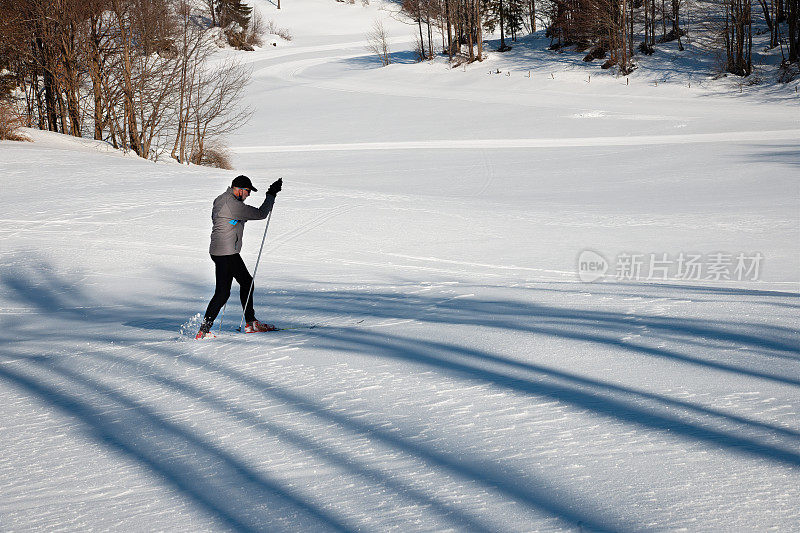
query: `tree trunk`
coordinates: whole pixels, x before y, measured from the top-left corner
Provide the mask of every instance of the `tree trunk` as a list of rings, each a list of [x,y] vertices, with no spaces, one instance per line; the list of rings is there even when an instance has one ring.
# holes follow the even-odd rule
[[[143,154],[141,145],[136,116],[136,108],[134,98],[134,90],[132,80],[131,41],[130,40],[129,29],[125,23],[125,13],[120,9],[118,0],[112,0],[112,4],[118,23],[120,35],[122,54],[122,74],[124,103],[126,126],[131,149],[143,158],[148,154]]]
[[[448,57],[449,61],[452,61],[453,57],[452,25],[451,23],[450,4],[450,0],[444,0],[445,14],[446,23],[447,39],[447,43]]]
[[[629,24],[628,33],[629,55],[631,57],[635,54],[634,43],[634,1],[630,0]]]
[[[535,0],[529,0],[529,15],[530,21],[531,33],[535,33],[537,31],[536,24],[536,13]]]
[[[621,15],[621,24],[620,24],[622,32],[620,40],[620,48],[622,52],[621,61],[621,66],[623,70],[622,74],[627,74],[629,66],[628,28],[627,21],[627,7],[626,0],[622,0]]]
[[[768,28],[772,32],[774,26],[772,18],[771,13],[770,5],[767,4],[767,0],[759,0],[762,10],[764,14],[766,24],[767,24]],[[770,0],[770,4],[774,4],[774,0]]]
[[[181,142],[185,126],[183,118],[184,114],[184,106],[187,87],[187,75],[189,58],[188,55],[188,43],[186,34],[184,32],[180,62],[181,60],[180,77],[178,87],[179,96],[177,130],[174,144],[170,156],[171,157],[181,163],[184,163],[183,154],[180,150]]]
[[[656,0],[651,0],[651,45],[655,45],[656,20]]]
[[[680,27],[679,16],[680,0],[672,0],[673,16],[673,31],[677,37],[679,50],[682,51],[684,50],[681,39],[681,31]]]
[[[432,40],[432,31],[430,15],[430,5],[426,1],[426,22],[428,37],[428,56],[429,60],[434,60],[434,54]]]
[[[60,42],[60,49],[63,62],[64,78],[63,92],[66,98],[66,110],[69,117],[70,127],[69,131],[72,136],[81,137],[81,119],[78,100],[78,71],[77,62],[75,58],[75,30],[74,23],[72,22],[62,28]]]
[[[98,140],[102,140],[104,126],[103,113],[102,84],[102,65],[100,49],[100,45],[101,41],[99,29],[100,17],[92,17],[90,20],[90,29],[89,52],[90,57],[89,66],[89,72],[92,83],[92,87],[94,106],[93,114],[94,118],[94,139]]]
[[[45,130],[47,127],[47,109],[42,97],[42,92],[39,88],[39,78],[38,71],[34,70],[32,77],[32,88],[33,89],[37,107],[38,125],[39,130]]]
[[[501,42],[499,51],[503,52],[506,51],[507,47],[505,43],[504,26],[504,17],[503,0],[499,0],[499,18],[501,38]],[[478,2],[481,0],[475,0]]]
[[[466,12],[467,14],[467,38],[469,50],[469,62],[472,63],[475,59],[473,45],[473,28],[474,10],[471,3],[473,0],[468,0],[466,0],[470,2],[469,7]],[[475,0],[473,1],[481,1],[479,0]]]
[[[105,120],[109,126],[109,132],[112,145],[115,149],[119,149],[124,140],[124,126],[120,125],[119,117],[117,113],[118,107],[116,101],[116,95],[110,87],[108,77],[103,77],[101,80],[103,86],[108,114]]]
[[[55,82],[50,65],[49,55],[46,44],[42,37],[36,37],[33,44],[36,62],[41,68],[44,87],[44,111],[43,115],[46,120],[46,128],[50,131],[58,131],[55,90]]]
[[[476,34],[477,46],[477,60],[482,62],[483,56],[482,29],[482,15],[480,9],[480,0],[475,0],[475,15],[477,22],[477,30]]]
[[[789,0],[788,5],[788,20],[789,62],[797,62],[800,58],[800,0]]]
[[[726,0],[726,33],[725,38],[726,44],[728,71],[739,76],[749,76],[752,71],[752,31],[751,0]]]
[[[217,23],[215,9],[215,4],[214,0],[207,0],[211,16],[212,22],[212,27],[217,27]]]
[[[417,0],[416,4],[417,8],[417,15],[420,44],[421,49],[420,52],[421,56],[421,60],[424,60],[426,56],[425,45],[422,28],[421,4],[422,0]]]

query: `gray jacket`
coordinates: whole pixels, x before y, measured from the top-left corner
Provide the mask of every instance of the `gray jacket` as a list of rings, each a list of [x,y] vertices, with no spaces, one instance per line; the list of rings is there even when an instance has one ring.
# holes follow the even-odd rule
[[[230,186],[225,192],[214,200],[212,212],[212,220],[213,226],[211,235],[210,254],[216,256],[231,255],[240,253],[242,246],[242,240],[245,222],[249,220],[258,220],[265,219],[271,211],[275,200],[275,196],[267,194],[261,206],[257,208],[246,204],[234,196],[232,188]]]

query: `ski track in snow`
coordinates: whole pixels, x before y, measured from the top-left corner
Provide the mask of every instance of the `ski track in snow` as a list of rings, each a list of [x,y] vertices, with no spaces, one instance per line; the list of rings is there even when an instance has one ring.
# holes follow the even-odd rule
[[[797,149],[798,128],[789,117],[770,130],[731,120],[698,132],[696,115],[705,106],[730,109],[727,101],[630,94],[624,103],[599,89],[596,111],[576,103],[582,95],[552,102],[556,89],[494,96],[479,85],[453,92],[448,72],[430,77],[433,89],[408,82],[382,86],[374,71],[336,69],[365,53],[361,37],[344,34],[304,45],[302,33],[289,47],[242,56],[255,67],[254,86],[305,94],[276,106],[265,104],[255,122],[276,115],[257,146],[236,138],[234,151],[259,186],[275,173],[285,176],[259,269],[254,302],[260,318],[286,326],[318,326],[260,335],[237,335],[236,285],[218,338],[198,343],[191,338],[214,286],[207,253],[210,202],[235,175],[106,155],[102,145],[37,133],[37,143],[0,143],[0,178],[9,200],[0,225],[0,318],[0,439],[0,530],[230,531],[708,531],[795,530],[800,522],[800,295],[796,278],[798,190],[777,158]],[[331,142],[273,143],[297,121],[319,124],[307,97],[331,98],[356,122],[364,94],[411,115],[424,98],[446,107],[471,102],[553,111],[551,128],[577,119],[595,129],[582,136],[487,138],[480,123],[456,140],[420,133],[420,140],[365,141],[362,133],[338,124]],[[764,251],[765,282],[692,281],[578,283],[574,269],[578,246],[603,246],[602,251]],[[708,164],[699,172],[623,172],[667,154],[691,159],[700,150]],[[335,19],[346,4],[297,1],[285,10]],[[244,259],[253,264],[263,226],[253,221],[246,228]],[[628,134],[615,121],[663,122],[649,134]],[[395,121],[386,128],[400,140],[417,129]],[[546,150],[581,147],[568,162]],[[668,133],[676,117],[690,124],[686,134]],[[16,185],[34,173],[43,177],[23,193]],[[769,116],[797,111],[774,103]],[[280,117],[282,105],[297,110],[290,120]],[[601,183],[594,169],[602,164],[609,178]],[[88,194],[82,183],[102,183]]]
[[[551,148],[621,146],[636,146],[733,142],[761,142],[766,138],[777,141],[784,140],[795,140],[800,134],[800,128],[789,130],[759,131],[750,131],[698,134],[623,137],[607,137],[540,139],[522,139],[516,138],[500,139],[450,140],[356,143],[339,143],[308,145],[240,146],[232,148],[234,152],[241,154],[295,152],[340,151],[403,150],[430,150],[453,149],[467,150]]]

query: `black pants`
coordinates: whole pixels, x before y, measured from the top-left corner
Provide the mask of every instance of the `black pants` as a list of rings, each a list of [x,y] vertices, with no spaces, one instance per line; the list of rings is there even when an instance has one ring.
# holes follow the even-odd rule
[[[253,304],[253,292],[251,288],[253,279],[239,254],[219,256],[210,255],[215,265],[216,287],[215,292],[208,306],[204,317],[207,324],[212,324],[230,296],[232,281],[235,278],[240,286],[240,299],[245,312],[245,321],[249,323],[256,319]]]

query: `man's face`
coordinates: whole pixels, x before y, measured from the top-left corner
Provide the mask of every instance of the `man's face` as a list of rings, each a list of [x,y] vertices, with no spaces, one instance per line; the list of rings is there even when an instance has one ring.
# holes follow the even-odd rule
[[[250,189],[246,188],[234,188],[234,195],[238,198],[242,200],[245,200],[250,194]]]

